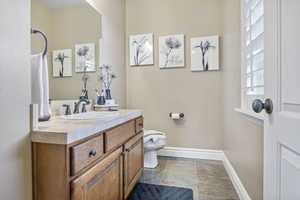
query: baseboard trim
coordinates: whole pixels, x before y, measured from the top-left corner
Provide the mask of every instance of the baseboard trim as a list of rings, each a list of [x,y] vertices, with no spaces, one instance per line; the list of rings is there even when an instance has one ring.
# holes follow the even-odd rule
[[[224,152],[224,156],[223,163],[225,168],[231,180],[238,195],[241,200],[251,200],[251,199],[247,191],[241,181],[234,168],[228,159],[225,153]]]
[[[159,151],[158,154],[160,156],[176,157],[185,158],[199,159],[210,160],[216,160],[223,161],[224,166],[231,180],[238,195],[240,199],[241,200],[251,200],[250,196],[249,195],[237,174],[234,168],[223,151],[221,150],[196,149],[192,148],[185,148],[169,147],[165,147],[165,148]]]
[[[222,161],[223,159],[224,154],[223,151],[217,150],[196,149],[192,148],[185,148],[169,147],[165,147],[165,148],[159,151],[158,154],[158,155],[162,156],[177,157],[188,158],[199,159],[214,160],[218,160]]]

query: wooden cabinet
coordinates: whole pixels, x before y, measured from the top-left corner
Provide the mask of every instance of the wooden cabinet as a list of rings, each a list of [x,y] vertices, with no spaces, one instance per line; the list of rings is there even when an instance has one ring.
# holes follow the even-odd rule
[[[32,146],[33,185],[33,200],[65,200],[69,199],[69,193],[65,191],[69,191],[68,177],[68,168],[67,147],[64,145],[51,144],[33,143]]]
[[[135,137],[125,144],[124,168],[124,195],[125,199],[126,199],[136,184],[142,174],[144,166],[144,161],[143,157],[144,153],[143,142],[143,133],[141,133]]]
[[[143,168],[143,118],[140,117],[104,131],[96,133],[88,138],[81,140],[69,145],[34,143],[32,144],[33,162],[33,200],[125,200],[128,196],[138,181],[142,174]]]
[[[111,154],[106,158],[102,161],[97,164],[87,172],[71,183],[71,192],[72,190],[71,199],[74,200],[123,200],[123,164],[122,149],[120,148]]]

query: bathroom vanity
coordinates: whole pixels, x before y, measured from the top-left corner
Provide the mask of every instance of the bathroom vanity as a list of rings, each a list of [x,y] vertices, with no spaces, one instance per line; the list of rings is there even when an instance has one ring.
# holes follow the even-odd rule
[[[105,119],[85,120],[68,120],[61,117],[56,118],[49,121],[40,123],[38,128],[34,129],[31,134],[32,142],[33,178],[33,192],[34,200],[123,200],[127,198],[141,176],[143,171],[143,157],[144,153],[143,142],[143,121],[142,112],[131,110],[120,110],[119,115]]]

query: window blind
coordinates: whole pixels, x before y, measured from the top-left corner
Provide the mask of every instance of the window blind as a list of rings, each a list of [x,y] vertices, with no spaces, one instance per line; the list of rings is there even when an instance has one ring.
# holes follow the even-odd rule
[[[244,4],[243,9],[244,17],[242,26],[243,26],[244,37],[243,41],[244,53],[243,52],[244,68],[242,75],[245,81],[242,87],[246,95],[264,95],[264,0],[244,0]]]

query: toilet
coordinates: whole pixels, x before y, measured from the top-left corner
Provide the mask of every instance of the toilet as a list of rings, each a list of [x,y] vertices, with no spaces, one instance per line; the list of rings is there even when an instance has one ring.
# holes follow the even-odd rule
[[[158,164],[158,161],[157,154],[159,150],[165,147],[166,143],[166,134],[162,132],[153,130],[144,130],[144,167],[147,168],[156,168]]]

